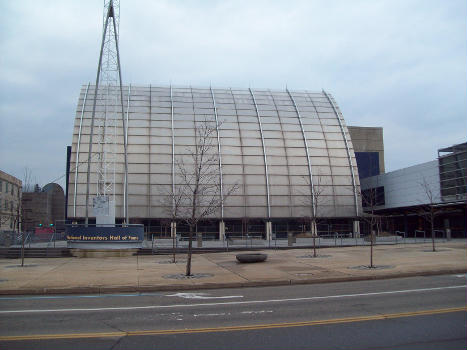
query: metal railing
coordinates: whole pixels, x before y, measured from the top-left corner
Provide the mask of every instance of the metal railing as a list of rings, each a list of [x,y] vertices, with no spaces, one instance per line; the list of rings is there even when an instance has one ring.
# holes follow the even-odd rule
[[[231,232],[226,235],[224,239],[220,240],[218,234],[210,233],[203,233],[199,239],[199,236],[193,236],[193,242],[196,243],[200,238],[202,241],[202,247],[212,247],[229,249],[230,248],[272,248],[298,246],[335,247],[344,246],[361,246],[370,245],[370,235],[356,234],[352,232],[338,231],[331,232],[323,231],[318,232],[317,236],[313,237],[310,232],[296,231],[288,232],[273,232],[270,240],[265,239],[263,233],[253,234],[235,234]],[[387,233],[374,236],[374,245],[382,244],[387,245],[417,243],[425,243],[429,241],[425,231],[418,230],[409,237],[404,231],[395,231],[393,234]],[[178,234],[173,243],[171,237],[161,238],[156,235],[151,235],[149,243],[150,247],[154,250],[159,246],[168,247],[185,248],[188,244],[188,237]],[[447,240],[443,230],[436,230],[437,241],[441,239]]]
[[[244,248],[262,247],[266,244],[266,240],[264,240],[262,235],[253,235],[247,234],[246,236],[242,235],[243,236],[233,236],[231,235],[227,237],[224,241],[226,245],[227,250],[231,247],[246,247]]]
[[[426,237],[426,231],[422,230],[415,230],[414,233],[415,242],[417,240],[418,236],[419,233],[423,234],[423,240],[425,243]]]
[[[434,236],[436,239],[436,233],[439,232],[441,233],[441,238],[444,238],[442,239],[447,240],[447,234],[445,230],[434,230],[433,233],[434,231]]]
[[[365,246],[371,244],[369,235],[358,234],[348,231],[330,231],[324,230],[318,232],[317,236],[313,237],[310,232],[299,231],[279,232],[272,232],[271,239],[267,240],[263,232],[258,232],[247,234],[229,232],[223,239],[219,239],[219,233],[205,232],[200,235],[193,234],[193,248],[219,248],[227,250],[231,248],[243,248],[247,249],[256,248],[307,247],[314,246],[318,248],[327,247],[352,246]],[[374,244],[378,245],[426,243],[431,240],[431,235],[424,230],[416,230],[409,233],[401,231],[374,236]],[[161,248],[165,250],[174,246],[176,249],[188,247],[188,238],[186,233],[178,233],[174,239],[169,236],[161,236],[156,233],[146,235],[143,246],[150,249],[154,252]],[[31,248],[53,248],[66,246],[66,238],[64,232],[55,232],[48,234],[37,235],[31,232],[25,232],[25,246]],[[434,230],[436,242],[447,241],[446,230]],[[11,242],[10,246],[20,247],[22,242],[22,233],[10,238]]]

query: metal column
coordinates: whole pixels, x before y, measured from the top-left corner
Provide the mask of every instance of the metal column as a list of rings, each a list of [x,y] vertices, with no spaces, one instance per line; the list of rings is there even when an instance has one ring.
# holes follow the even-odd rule
[[[312,212],[313,218],[316,218],[316,199],[315,195],[312,170],[310,157],[308,148],[308,144],[300,113],[294,98],[288,89],[286,89],[287,92],[292,102],[296,111],[300,126],[305,146],[309,175],[311,194],[312,208]]]
[[[224,202],[223,183],[223,179],[222,162],[221,145],[219,131],[219,125],[217,109],[216,103],[213,90],[212,91],[212,87],[210,87],[210,90],[213,102],[214,109],[214,113],[216,124],[216,130],[218,146],[218,160],[219,164],[220,184],[220,189],[221,211],[221,219],[223,222],[224,214]]]
[[[328,94],[323,90],[322,92],[328,100],[331,105],[336,116],[338,120],[341,131],[344,141],[347,153],[350,169],[351,170],[352,184],[354,191],[354,201],[356,214],[357,218],[359,215],[358,196],[355,178],[354,168],[353,167],[352,160],[345,130],[344,129],[341,118],[340,113],[337,109],[334,103]]]
[[[264,139],[262,126],[260,113],[259,113],[255,98],[251,88],[249,90],[252,97],[256,112],[259,125],[262,144],[264,160],[265,168],[266,189],[267,195],[267,215],[268,219],[269,219],[271,215],[270,202],[270,191],[269,178],[268,167],[267,156]]]
[[[79,159],[80,147],[81,139],[82,125],[84,113],[85,106],[89,89],[90,83],[88,83],[86,89],[84,98],[81,111],[79,128],[77,146],[76,152],[75,169],[74,190],[73,211],[73,215],[76,219],[77,212],[76,214],[77,194],[78,170],[79,164]]]

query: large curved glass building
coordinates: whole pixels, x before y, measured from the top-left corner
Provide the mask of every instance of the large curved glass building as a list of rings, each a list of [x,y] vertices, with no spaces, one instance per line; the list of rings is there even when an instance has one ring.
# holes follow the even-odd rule
[[[266,234],[268,223],[276,227],[299,225],[312,211],[326,222],[350,223],[361,214],[360,185],[354,151],[348,129],[334,98],[327,92],[251,89],[232,89],[181,87],[125,86],[123,96],[127,132],[128,188],[128,211],[130,222],[143,223],[149,227],[163,227],[170,215],[164,196],[178,184],[176,161],[187,155],[196,142],[195,131],[200,122],[210,120],[216,129],[213,135],[219,170],[219,179],[224,191],[236,183],[237,189],[222,201],[221,207],[213,213],[207,227],[218,227],[216,222],[225,222],[227,231],[241,233],[252,231]],[[84,85],[82,89],[77,108],[73,138],[69,180],[68,217],[78,221],[85,217],[86,177],[91,118],[94,96],[94,85]],[[123,123],[115,126],[117,134],[115,180],[115,213],[118,220],[123,218],[125,182],[124,170]],[[90,193],[96,193],[96,177],[97,158],[92,156]],[[96,114],[106,108],[97,99]],[[97,143],[92,152],[98,152]]]

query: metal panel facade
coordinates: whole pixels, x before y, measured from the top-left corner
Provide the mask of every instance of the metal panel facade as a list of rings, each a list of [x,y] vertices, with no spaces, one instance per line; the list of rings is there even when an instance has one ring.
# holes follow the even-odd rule
[[[362,179],[362,189],[366,190],[380,187],[384,187],[385,201],[385,205],[376,209],[385,209],[401,207],[406,207],[429,204],[430,201],[426,191],[423,186],[424,181],[429,187],[433,196],[433,202],[441,202],[440,191],[440,178],[439,174],[438,161],[434,160],[429,162],[424,163],[405,168],[379,175]]]
[[[227,219],[250,218],[286,218],[307,216],[312,212],[311,203],[318,200],[317,215],[324,217],[354,217],[360,212],[361,202],[355,200],[355,194],[360,192],[355,156],[347,127],[332,97],[324,92],[290,91],[277,91],[254,89],[233,89],[124,86],[125,113],[128,120],[128,196],[130,217],[143,218],[162,218],[170,216],[165,197],[176,186],[179,179],[174,162],[189,158],[190,149],[195,143],[195,129],[204,119],[214,123],[216,130],[214,136],[215,152],[219,158],[220,180],[225,188],[237,183],[239,189],[224,201],[223,217]],[[93,86],[83,85],[78,103],[73,136],[68,209],[76,218],[84,217],[87,152],[89,148],[89,130],[94,90]],[[123,217],[124,172],[123,141],[117,141],[118,157],[116,167],[116,217]],[[96,192],[97,147],[93,147],[90,192]],[[222,213],[221,207],[214,217],[221,219]],[[121,124],[116,133],[124,137]],[[101,110],[98,99],[96,114]]]

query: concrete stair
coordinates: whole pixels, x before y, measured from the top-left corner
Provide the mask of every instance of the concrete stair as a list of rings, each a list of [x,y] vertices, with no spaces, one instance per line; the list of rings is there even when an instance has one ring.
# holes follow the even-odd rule
[[[51,258],[72,257],[72,256],[68,248],[24,248],[24,254],[25,258]],[[16,248],[0,248],[0,258],[4,258],[15,259],[21,258],[21,248],[14,247]]]

